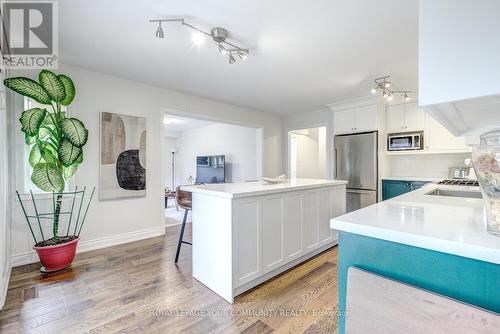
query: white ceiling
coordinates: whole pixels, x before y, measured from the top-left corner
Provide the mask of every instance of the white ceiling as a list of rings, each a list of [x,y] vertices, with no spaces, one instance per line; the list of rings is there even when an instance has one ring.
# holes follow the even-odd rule
[[[182,132],[193,129],[210,125],[215,124],[215,122],[207,121],[199,119],[191,118],[180,117],[173,115],[164,114],[164,130],[165,136],[172,137],[179,137]]]
[[[272,0],[183,0],[144,0],[138,1],[89,0],[85,1],[59,1],[60,58],[63,62],[175,90],[274,113],[287,114],[320,109],[330,103],[369,94],[374,77],[391,74],[397,88],[417,90],[418,0]],[[208,30],[215,25],[228,29],[236,44],[250,47],[251,53],[245,61],[230,65],[225,57],[218,54],[215,43],[209,41],[201,48],[192,47],[191,30],[173,23],[166,27],[165,40],[154,37],[155,26],[148,19],[169,16],[185,16],[191,23]]]

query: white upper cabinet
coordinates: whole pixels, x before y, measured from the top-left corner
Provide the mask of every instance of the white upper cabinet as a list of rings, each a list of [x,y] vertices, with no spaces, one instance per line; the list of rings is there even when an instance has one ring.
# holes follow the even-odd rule
[[[418,106],[416,102],[411,103],[388,106],[386,109],[386,129],[387,133],[410,132],[420,131],[424,131],[425,125],[425,114]]]
[[[368,131],[377,130],[378,128],[378,105],[376,104],[360,106],[338,111],[334,111],[334,129],[336,134]]]
[[[424,147],[426,150],[439,152],[442,151],[468,151],[471,149],[466,145],[464,137],[459,137],[455,136],[451,133],[431,116],[427,114],[426,117],[426,130],[424,134]]]
[[[378,108],[377,104],[372,105],[357,107],[354,109],[355,119],[355,131],[369,131],[378,129]]]
[[[334,127],[335,133],[346,133],[354,131],[355,126],[354,115],[354,109],[350,109],[346,110],[340,111],[334,113]]]

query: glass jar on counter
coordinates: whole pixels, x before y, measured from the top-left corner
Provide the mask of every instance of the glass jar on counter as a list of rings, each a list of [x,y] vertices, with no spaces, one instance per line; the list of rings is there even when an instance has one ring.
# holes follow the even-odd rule
[[[499,129],[482,134],[480,138],[480,145],[473,150],[472,157],[472,162],[483,196],[485,202],[487,215],[487,231],[495,235],[500,236],[500,129]]]

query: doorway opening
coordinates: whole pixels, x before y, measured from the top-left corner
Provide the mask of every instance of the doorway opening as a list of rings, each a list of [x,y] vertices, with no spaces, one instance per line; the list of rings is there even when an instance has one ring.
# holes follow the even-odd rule
[[[288,141],[289,145],[288,160],[288,173],[291,178],[301,178],[324,179],[328,179],[327,162],[327,132],[325,126],[293,130],[288,132]]]
[[[182,116],[176,113],[164,113],[163,121],[164,125],[164,162],[165,210],[165,226],[179,225],[183,220],[184,210],[178,207],[176,201],[176,188],[185,185],[213,183],[226,183],[243,182],[259,180],[262,175],[262,128],[229,123],[216,120]],[[191,221],[190,211],[188,213],[187,222]]]

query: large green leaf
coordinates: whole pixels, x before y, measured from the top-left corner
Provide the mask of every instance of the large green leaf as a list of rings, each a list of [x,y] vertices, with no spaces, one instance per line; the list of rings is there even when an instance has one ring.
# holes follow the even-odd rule
[[[85,127],[83,123],[79,120],[75,118],[65,118],[60,122],[60,126],[64,137],[68,139],[72,144],[78,147],[84,146],[87,141],[88,137],[88,131]]]
[[[60,74],[62,75],[58,75],[58,77],[61,81],[63,83],[66,95],[64,99],[60,101],[60,105],[68,106],[73,100],[76,94],[75,87],[72,80],[68,77],[68,76]]]
[[[60,170],[52,163],[37,163],[33,169],[31,177],[32,182],[39,188],[44,191],[54,191],[59,192],[64,190],[65,183]]]
[[[53,101],[58,102],[64,100],[66,96],[64,84],[58,76],[52,72],[47,70],[42,70],[39,74],[39,81],[44,89],[48,94]]]
[[[4,80],[4,84],[9,88],[14,91],[22,95],[30,98],[40,103],[45,104],[51,104],[51,100],[48,94],[40,84],[33,80],[28,78],[20,77],[14,77],[12,78],[8,78]]]
[[[29,135],[25,133],[25,142],[27,145],[31,145],[35,143],[36,141],[36,137],[34,136],[29,136]]]
[[[63,177],[65,180],[69,180],[76,172],[78,168],[78,164],[76,163],[67,167],[63,166],[62,168],[63,172]]]
[[[31,148],[28,160],[30,165],[34,167],[39,163],[51,163],[55,165],[57,165],[58,161],[56,157],[54,156],[53,149],[49,146],[45,146],[45,149],[41,149],[39,145],[35,144]]]
[[[67,167],[71,165],[77,161],[82,152],[82,148],[73,145],[70,141],[65,138],[64,138],[61,143],[59,147],[58,152],[59,159],[62,164],[63,165]]]
[[[38,130],[44,119],[47,113],[46,109],[37,108],[33,108],[23,112],[20,119],[22,126],[21,130],[30,136],[34,136],[38,134]]]
[[[29,164],[32,166],[30,167],[35,167],[37,163],[43,162],[42,157],[42,155],[39,147],[36,143],[35,145],[33,145],[30,151],[29,158]]]
[[[82,152],[78,158],[75,163],[77,164],[81,164],[83,161],[83,149]]]

